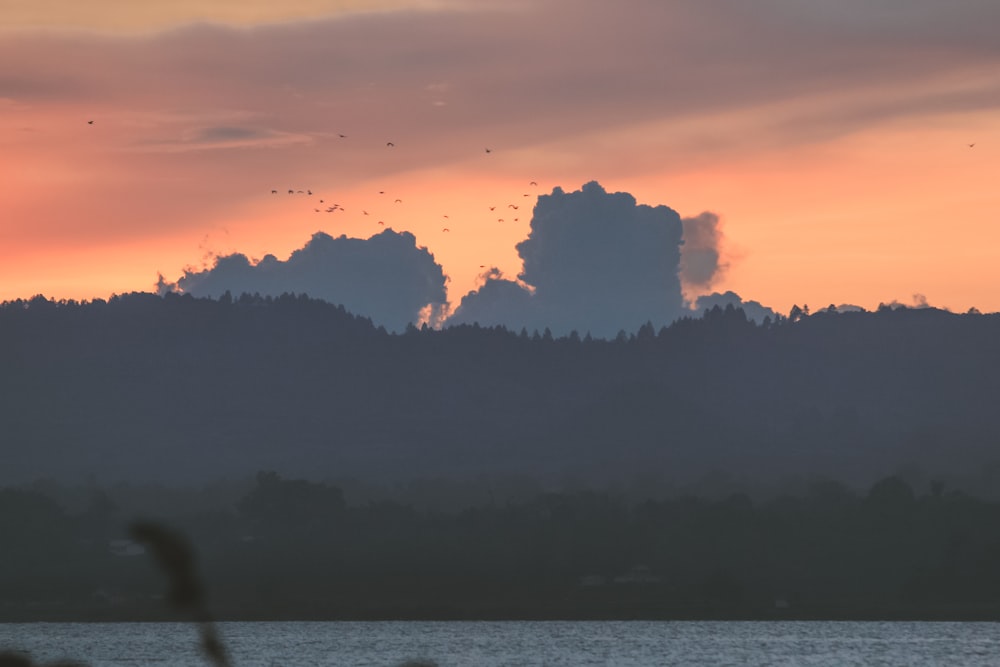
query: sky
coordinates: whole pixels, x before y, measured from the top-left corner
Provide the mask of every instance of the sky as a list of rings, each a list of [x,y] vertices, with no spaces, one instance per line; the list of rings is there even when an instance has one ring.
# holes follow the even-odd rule
[[[835,4],[800,0],[504,0],[282,0],[127,2],[123,0],[0,0],[0,300],[31,297],[87,299],[170,284],[190,288],[223,257],[243,257],[251,267],[269,255],[275,268],[323,247],[335,258],[356,238],[393,249],[426,269],[428,302],[457,311],[465,296],[488,284],[490,293],[543,297],[536,282],[546,271],[523,263],[543,229],[532,216],[595,183],[611,199],[630,196],[629,212],[666,207],[682,222],[684,242],[664,245],[686,303],[711,292],[731,292],[787,314],[792,305],[927,303],[956,310],[1000,311],[1000,280],[997,169],[1000,164],[1000,4],[984,0],[843,0]],[[637,247],[610,242],[621,264]],[[642,291],[646,273],[636,272],[634,283],[616,289]],[[434,265],[441,266],[445,295],[441,297]],[[670,300],[679,288],[666,277]]]

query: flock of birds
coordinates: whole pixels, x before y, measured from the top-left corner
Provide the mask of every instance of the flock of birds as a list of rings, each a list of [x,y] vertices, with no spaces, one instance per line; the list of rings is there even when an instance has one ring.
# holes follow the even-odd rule
[[[325,213],[330,214],[347,210],[338,203],[327,204],[325,199],[316,194],[309,188],[288,188],[286,192],[290,195],[304,195],[308,197],[317,197],[317,203],[322,206],[313,206],[313,213]],[[521,206],[510,202],[506,207],[516,212]],[[390,149],[395,147],[395,142],[387,141],[385,146]],[[484,150],[485,154],[492,154],[494,150],[486,146]],[[404,200],[395,197],[393,204],[402,204]],[[279,195],[279,189],[274,188],[269,192],[273,195]],[[451,233],[450,227],[444,227],[440,230],[444,233]],[[529,182],[529,186],[538,187],[538,182],[533,180]],[[92,127],[95,123],[95,119],[90,119],[85,122]],[[347,134],[338,134],[338,139],[347,139]],[[491,205],[487,208],[493,213],[496,209],[496,205]],[[386,224],[384,220],[378,220],[376,224],[382,226]],[[369,211],[362,209],[361,213],[365,216],[369,216]],[[523,193],[523,198],[531,197],[532,193]],[[386,195],[386,190],[378,191],[378,195]],[[500,217],[496,220],[501,223],[505,222],[505,218]],[[519,222],[520,217],[513,217],[513,222]],[[449,215],[443,215],[442,219],[449,219]],[[487,268],[482,263],[479,268]]]
[[[307,188],[301,189],[289,187],[286,191],[288,195],[304,195],[310,197],[314,196],[318,199],[313,205],[313,212],[330,214],[347,210],[338,203],[327,204],[325,199],[314,193],[312,189]],[[520,205],[513,203],[508,203],[507,208],[516,212],[520,209]],[[270,191],[273,196],[280,194],[281,189],[274,188]],[[388,140],[385,145],[388,148],[395,148],[395,143]],[[402,204],[404,200],[395,197],[393,204]],[[537,181],[531,180],[528,185],[532,187],[538,187]],[[450,227],[444,227],[440,230],[444,233],[451,233]],[[497,205],[491,205],[487,208],[492,212],[496,211]],[[362,216],[370,216],[368,210],[361,209]],[[491,154],[493,149],[486,147],[483,151],[487,154]],[[385,226],[385,221],[380,219],[375,224]],[[497,222],[504,223],[506,219],[498,216]],[[381,196],[385,195],[387,191],[381,190],[376,193]],[[338,138],[344,139],[348,136],[344,134],[337,134]],[[533,193],[523,193],[522,197],[531,197]],[[519,222],[521,217],[513,217],[512,222]],[[441,219],[449,219],[449,215],[444,214]]]
[[[329,214],[347,211],[344,207],[337,203],[327,204],[324,198],[319,197],[310,189],[287,188],[287,195],[295,195],[317,196],[319,205],[312,208],[314,213],[325,213]],[[507,208],[517,212],[521,206],[514,203],[508,203]],[[390,149],[395,148],[395,143],[391,141],[386,141],[385,146]],[[393,204],[402,204],[404,200],[395,197]],[[495,212],[497,205],[488,205],[489,212]],[[490,154],[494,151],[487,146],[484,150],[485,154]],[[279,189],[271,189],[271,195],[279,195]],[[444,233],[450,233],[450,227],[444,227],[440,230]],[[342,133],[337,135],[340,140],[346,139],[347,135]],[[969,149],[975,148],[976,142],[966,144]],[[505,223],[505,218],[499,216],[496,222]],[[533,187],[537,187],[538,183],[533,180],[528,183]],[[380,219],[375,224],[385,226],[385,221]],[[369,216],[369,211],[362,209],[361,213],[365,216]],[[95,121],[91,119],[86,121],[88,125],[94,125]],[[512,217],[513,222],[519,222],[520,217]],[[531,193],[523,193],[523,197],[532,197]],[[384,196],[386,191],[378,191],[379,196]],[[443,215],[442,219],[449,219],[449,215]],[[480,265],[481,269],[486,265]]]

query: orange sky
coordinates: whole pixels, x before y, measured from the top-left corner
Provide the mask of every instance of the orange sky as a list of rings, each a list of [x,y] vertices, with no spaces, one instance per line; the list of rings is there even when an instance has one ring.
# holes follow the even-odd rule
[[[895,14],[849,0],[843,13],[824,7],[815,15],[785,0],[762,0],[751,15],[735,0],[607,3],[548,0],[532,3],[361,1],[138,3],[93,0],[81,14],[79,2],[17,2],[0,27],[0,300],[35,295],[81,299],[152,288],[159,272],[171,280],[225,252],[286,257],[317,231],[366,238],[386,227],[413,232],[445,268],[452,305],[477,285],[484,264],[516,276],[520,264],[514,245],[526,236],[534,195],[598,180],[608,191],[630,191],[640,203],[664,204],[689,217],[709,209],[722,217],[728,270],[713,289],[730,289],[786,313],[793,303],[876,305],[923,294],[932,305],[1000,311],[996,174],[1000,161],[1000,48],[987,25],[998,25],[1000,12],[970,0],[957,0],[945,16],[924,0],[899,0]],[[286,194],[288,188],[313,190],[315,196]],[[346,210],[322,212],[332,202]]]

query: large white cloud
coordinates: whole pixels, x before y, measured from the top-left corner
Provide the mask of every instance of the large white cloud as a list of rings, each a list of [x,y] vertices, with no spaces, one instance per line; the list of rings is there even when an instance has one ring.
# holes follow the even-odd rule
[[[629,193],[608,193],[596,182],[589,182],[578,191],[567,193],[560,188],[539,197],[534,210],[529,236],[516,247],[524,263],[519,283],[489,275],[482,288],[465,296],[448,323],[506,324],[510,328],[549,329],[557,336],[575,331],[599,337],[612,337],[620,330],[634,330],[649,320],[659,327],[686,313],[679,275],[683,226],[679,214],[666,206],[639,205]]]
[[[243,292],[278,296],[283,293],[302,293],[344,306],[353,313],[368,317],[390,330],[401,331],[410,323],[417,322],[429,307],[432,317],[437,316],[446,308],[445,277],[441,267],[426,248],[417,247],[413,234],[387,230],[368,239],[341,237],[336,239],[320,231],[284,262],[269,254],[256,263],[239,253],[216,258],[214,267],[201,271],[188,271],[176,283],[178,289],[197,296],[219,297],[227,291],[237,296]]]

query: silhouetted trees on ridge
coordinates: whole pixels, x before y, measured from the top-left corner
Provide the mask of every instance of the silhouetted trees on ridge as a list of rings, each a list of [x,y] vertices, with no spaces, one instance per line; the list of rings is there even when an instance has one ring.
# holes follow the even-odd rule
[[[108,300],[52,302],[41,297],[0,303],[0,398],[7,409],[4,437],[9,466],[0,471],[0,483],[49,476],[63,479],[95,474],[107,479],[205,480],[270,468],[317,477],[354,474],[382,479],[428,475],[472,476],[489,471],[573,477],[602,483],[650,473],[677,481],[721,469],[766,479],[813,471],[864,484],[907,465],[947,474],[971,473],[995,461],[1000,428],[994,418],[993,397],[1000,395],[998,316],[888,307],[872,312],[800,311],[757,326],[737,307],[716,308],[655,331],[651,323],[611,340],[595,340],[582,331],[558,339],[547,333],[465,325],[436,330],[414,326],[394,335],[339,307],[300,295],[224,297],[216,301],[183,295],[125,294]]]

